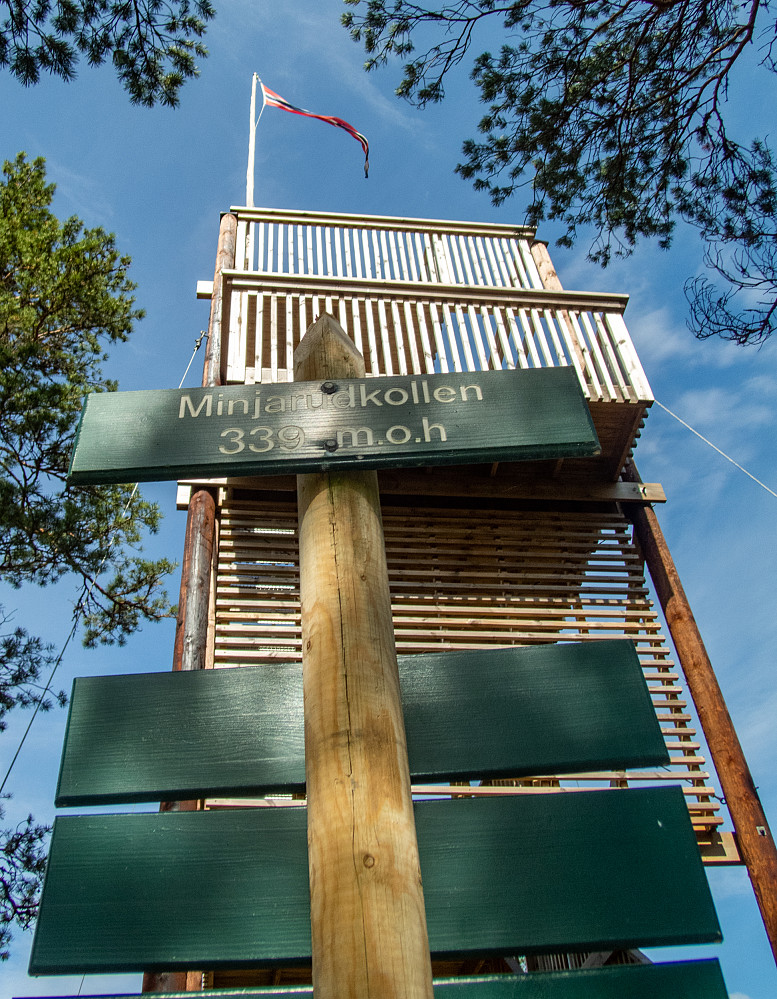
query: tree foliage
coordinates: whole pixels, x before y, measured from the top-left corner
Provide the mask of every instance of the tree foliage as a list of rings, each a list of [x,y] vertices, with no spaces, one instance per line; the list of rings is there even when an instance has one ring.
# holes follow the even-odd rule
[[[713,4],[700,0],[451,0],[433,8],[403,0],[344,0],[353,9],[342,17],[353,38],[364,43],[370,70],[396,56],[404,62],[404,77],[396,93],[420,106],[444,99],[446,75],[467,56],[485,22],[501,27],[510,40],[494,55],[487,51],[475,56],[471,76],[489,110],[478,125],[482,138],[465,141],[458,172],[500,204],[522,187],[529,190],[528,223],[555,220],[565,227],[559,244],[572,245],[583,227],[593,226],[595,235],[588,257],[605,266],[614,255],[630,255],[640,237],[656,238],[662,248],[669,246],[678,218],[700,229],[714,281],[704,277],[688,283],[692,327],[699,336],[716,334],[742,342],[760,342],[773,332],[777,305],[777,184],[771,152],[761,139],[737,140],[726,120],[726,100],[731,76],[757,41],[762,67],[774,72],[775,25],[761,0],[726,0]],[[725,291],[716,289],[714,277],[725,281]]]
[[[45,861],[45,845],[48,827],[37,824],[30,815],[13,828],[0,828],[0,961],[8,958],[12,927],[28,928],[35,918]],[[6,714],[16,706],[29,707],[39,704],[42,710],[49,710],[55,702],[62,706],[65,702],[65,693],[47,691],[44,675],[55,664],[51,648],[19,627],[13,629],[9,627],[5,634],[0,634],[0,732],[6,729]],[[5,629],[10,623],[0,607],[0,629]],[[0,803],[0,822],[5,817]]]
[[[43,160],[30,163],[21,154],[14,163],[5,163],[0,191],[0,580],[15,586],[28,582],[46,585],[70,573],[82,582],[81,610],[86,621],[86,644],[121,642],[144,620],[157,620],[171,611],[161,582],[173,567],[167,560],[149,561],[142,557],[141,540],[144,530],[156,531],[160,512],[128,486],[67,486],[67,469],[83,399],[89,391],[113,391],[116,385],[103,377],[104,346],[125,340],[142,312],[134,307],[133,286],[126,275],[130,260],[116,252],[114,237],[99,229],[86,230],[77,218],[60,223],[50,210],[54,187],[46,184]]]
[[[31,815],[11,829],[0,829],[0,960],[6,960],[9,956],[8,946],[10,942],[14,925],[26,929],[32,925],[36,916],[42,879],[45,867],[46,853],[45,845],[50,828],[36,823]],[[4,811],[0,805],[0,822],[4,817]]]
[[[173,106],[179,103],[179,91],[186,79],[198,75],[196,58],[208,55],[200,40],[215,12],[209,0],[45,0],[0,0],[0,67],[5,67],[25,85],[37,84],[45,72],[69,81],[74,78],[78,61],[83,58],[93,67],[110,60],[132,103],[151,106],[157,103]]]
[[[114,237],[99,229],[86,229],[76,217],[60,222],[50,209],[55,187],[46,183],[44,161],[29,162],[23,154],[4,164],[0,186],[0,581],[15,587],[31,583],[43,586],[71,575],[81,587],[74,618],[83,618],[85,644],[122,642],[144,622],[172,614],[162,581],[174,566],[165,559],[153,561],[143,558],[141,540],[145,530],[156,531],[160,515],[156,506],[146,502],[130,487],[69,486],[65,478],[84,396],[90,391],[110,391],[117,387],[102,374],[106,346],[126,340],[142,311],[135,308],[128,272],[130,260],[117,252]],[[6,957],[12,925],[29,926],[35,914],[43,867],[46,829],[29,817],[14,828],[0,828],[0,957]],[[7,713],[15,707],[45,709],[65,702],[64,693],[50,691],[42,676],[53,666],[52,650],[22,628],[13,628],[0,610],[0,731],[5,730]]]

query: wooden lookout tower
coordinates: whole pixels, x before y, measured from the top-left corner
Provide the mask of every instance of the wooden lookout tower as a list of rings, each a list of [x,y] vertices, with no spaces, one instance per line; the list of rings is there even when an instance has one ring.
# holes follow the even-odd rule
[[[654,397],[623,320],[627,295],[564,291],[545,246],[529,227],[234,207],[223,216],[215,281],[198,285],[199,297],[212,298],[211,335],[204,385],[276,383],[293,380],[294,352],[307,328],[324,313],[334,316],[364,357],[367,377],[567,366],[575,370],[602,447],[598,457],[381,471],[379,481],[397,652],[404,655],[629,638],[634,642],[671,760],[662,768],[556,774],[468,783],[468,796],[557,794],[562,789],[680,783],[704,863],[741,863],[734,832],[721,830],[725,823],[683,668],[700,687],[695,640],[676,608],[677,593],[655,584],[670,616],[669,626],[649,594],[647,569],[663,579],[671,566],[651,506],[665,501],[660,485],[641,482],[631,455]],[[178,503],[190,511],[190,565],[200,568],[198,607],[209,607],[196,638],[184,630],[194,614],[179,621],[181,668],[257,667],[301,661],[296,479],[281,477],[181,482]],[[305,980],[291,969],[205,976],[210,986]],[[559,968],[638,958],[614,954],[535,957],[533,967]],[[438,973],[458,974],[500,967],[500,961],[471,959],[436,964]],[[426,796],[448,796],[451,786],[422,785],[413,790]],[[197,544],[210,556],[212,531],[212,559],[207,583]],[[200,506],[213,509],[202,530]],[[213,800],[206,807],[225,807],[236,802]],[[723,737],[716,727],[709,742]]]
[[[211,307],[203,387],[176,398],[174,419],[211,433],[205,417],[233,413],[295,411],[288,383],[317,380],[333,411],[360,403],[363,410],[474,398],[491,373],[561,370],[599,444],[585,451],[507,453],[488,461],[398,465],[375,459],[377,490],[356,470],[342,520],[329,487],[320,523],[353,544],[345,576],[310,541],[307,518],[318,502],[315,483],[344,439],[413,446],[411,430],[398,422],[375,442],[369,425],[317,431],[323,450],[315,474],[262,467],[263,474],[190,475],[179,480],[178,505],[188,513],[173,674],[118,678],[75,690],[58,804],[167,800],[160,815],[73,820],[56,831],[33,961],[34,971],[145,969],[144,991],[309,995],[313,981],[317,999],[431,999],[431,990],[455,997],[724,996],[717,961],[652,966],[639,947],[718,940],[719,931],[700,864],[746,863],[773,948],[777,934],[777,865],[772,837],[652,507],[665,501],[660,484],[642,483],[631,456],[654,398],[623,319],[626,295],[565,291],[533,230],[515,226],[237,207],[222,215],[214,280],[197,286]],[[355,673],[309,691],[310,656],[326,656],[363,625],[350,653],[360,668],[379,645],[392,663],[399,722],[380,698],[392,672]],[[222,456],[293,452],[305,435],[292,419],[282,429],[228,427],[220,434]],[[367,846],[321,847],[345,809],[362,793],[362,771],[371,780],[362,816]],[[347,985],[331,953],[363,932],[366,976]],[[110,876],[125,883],[130,870],[142,887],[139,911],[116,910]],[[322,794],[310,766],[329,753],[351,761]],[[99,851],[103,871],[73,912],[84,869],[71,858]],[[321,886],[340,866],[352,868],[357,902]],[[309,623],[332,597],[343,622],[324,635]],[[478,431],[484,451],[505,429],[484,407]],[[406,795],[411,839],[394,838],[394,811]],[[425,985],[406,971],[419,942],[427,968]],[[331,353],[315,368],[304,350],[317,336]],[[324,736],[317,726],[342,709],[350,718]],[[443,425],[424,419],[423,437],[446,440]],[[372,616],[385,588],[385,622]],[[116,748],[126,728],[126,764]],[[366,521],[381,542],[364,542]],[[152,419],[142,431],[156,447]]]

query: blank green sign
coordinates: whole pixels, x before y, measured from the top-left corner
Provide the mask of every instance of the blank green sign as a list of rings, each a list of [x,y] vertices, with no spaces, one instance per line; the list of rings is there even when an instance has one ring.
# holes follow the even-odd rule
[[[451,652],[401,657],[399,667],[411,772],[415,780],[477,779],[665,765],[669,759],[633,643],[629,639],[478,651]],[[56,801],[61,806],[137,801],[179,800],[210,795],[233,796],[304,789],[302,677],[300,666],[270,665],[250,668],[88,678],[75,680]]]
[[[720,931],[680,787],[419,802],[415,810],[431,951],[437,955],[507,954],[656,946],[719,941]],[[307,960],[311,955],[305,808],[260,808],[243,810],[64,817],[56,821],[30,966],[31,974],[123,972],[136,970],[258,966]]]
[[[574,368],[540,369],[253,385],[238,385],[214,388],[91,394],[85,404],[70,466],[69,481],[78,484],[174,479],[182,477],[300,473],[337,468],[363,469],[554,458],[599,454],[599,443]]]

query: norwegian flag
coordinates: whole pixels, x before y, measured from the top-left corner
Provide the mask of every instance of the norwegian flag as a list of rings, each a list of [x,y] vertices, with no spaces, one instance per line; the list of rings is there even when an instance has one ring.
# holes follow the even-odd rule
[[[260,81],[263,98],[263,105],[276,108],[300,115],[317,119],[343,129],[361,144],[365,157],[364,171],[367,178],[369,171],[369,143],[363,134],[359,132],[349,123],[338,117],[316,114],[294,105],[267,87]]]

